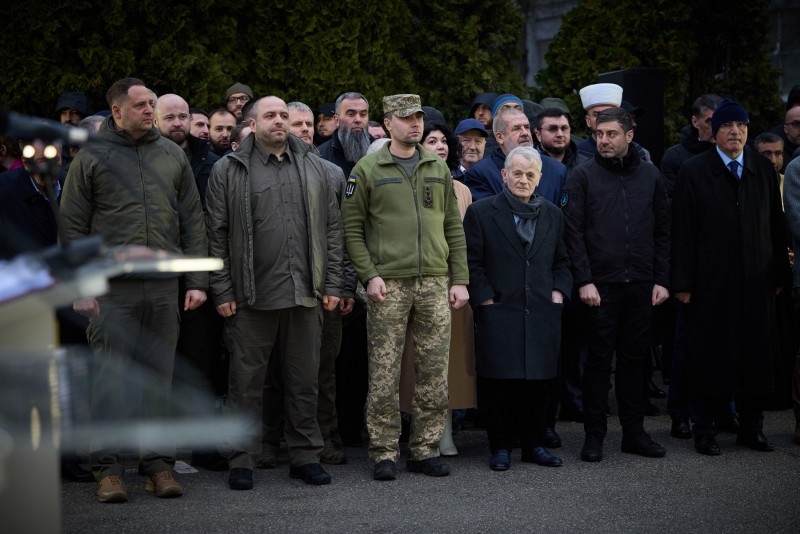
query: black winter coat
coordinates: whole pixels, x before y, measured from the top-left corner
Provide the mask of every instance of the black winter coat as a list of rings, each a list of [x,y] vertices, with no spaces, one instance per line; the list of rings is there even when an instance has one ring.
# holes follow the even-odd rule
[[[620,283],[649,281],[665,287],[669,287],[670,211],[660,172],[653,164],[641,161],[636,150],[629,150],[624,159],[610,159],[597,154],[590,160],[575,168],[568,179],[562,204],[566,226],[565,239],[572,265],[574,282],[577,287],[591,283]]]
[[[674,191],[675,183],[680,166],[686,161],[695,155],[702,153],[715,145],[710,142],[700,141],[698,130],[689,124],[682,129],[679,143],[668,148],[663,155],[660,168],[663,175],[668,196],[672,198]]]
[[[526,250],[516,231],[514,216],[503,193],[473,203],[467,210],[464,221],[470,277],[470,301],[475,313],[476,335],[475,347],[477,374],[486,378],[541,380],[556,377],[560,342],[562,304],[552,303],[552,292],[555,288],[568,297],[572,288],[568,259],[563,239],[563,218],[559,208],[544,200],[538,217],[533,244]],[[480,305],[491,297],[495,304]]]
[[[686,161],[679,171],[673,202],[672,292],[691,292],[691,301],[686,307],[686,350],[687,387],[693,392],[722,397],[737,393],[759,394],[771,391],[773,387],[772,364],[777,346],[775,310],[775,289],[790,282],[786,237],[777,176],[770,162],[746,146],[742,179],[738,180],[726,167],[716,149],[707,151]]]

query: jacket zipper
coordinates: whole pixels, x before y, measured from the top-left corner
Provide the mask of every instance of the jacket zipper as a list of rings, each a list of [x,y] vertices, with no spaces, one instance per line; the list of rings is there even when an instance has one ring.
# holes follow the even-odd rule
[[[630,282],[629,271],[629,223],[629,219],[627,197],[624,179],[624,175],[620,175],[620,180],[622,191],[624,205],[625,219],[625,282]]]

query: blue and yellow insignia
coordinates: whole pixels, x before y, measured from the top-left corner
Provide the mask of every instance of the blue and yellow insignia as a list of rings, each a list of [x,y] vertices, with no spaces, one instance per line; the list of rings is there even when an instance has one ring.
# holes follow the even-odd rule
[[[560,205],[562,208],[565,207],[568,202],[568,193],[566,192],[564,192],[561,197],[560,201]]]
[[[351,198],[356,190],[356,175],[350,175],[346,182],[345,195],[346,198]]]

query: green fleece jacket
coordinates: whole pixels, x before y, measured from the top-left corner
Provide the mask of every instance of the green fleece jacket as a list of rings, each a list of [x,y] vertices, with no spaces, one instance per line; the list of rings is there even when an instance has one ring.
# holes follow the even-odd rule
[[[450,172],[443,160],[419,146],[420,159],[411,178],[407,177],[402,167],[394,162],[387,143],[378,151],[359,160],[347,181],[342,209],[347,251],[362,283],[379,276],[386,279],[450,275],[452,284],[468,285],[469,280],[464,233]]]

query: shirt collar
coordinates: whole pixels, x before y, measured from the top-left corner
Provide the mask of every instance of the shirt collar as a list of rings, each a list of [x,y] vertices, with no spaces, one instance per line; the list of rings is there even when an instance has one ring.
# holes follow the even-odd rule
[[[744,149],[735,159],[731,158],[723,152],[721,151],[719,147],[715,145],[716,150],[722,159],[725,166],[727,167],[730,162],[734,160],[738,162],[741,168],[743,168],[743,159]]]
[[[59,180],[55,180],[53,187],[56,199],[60,198],[61,188],[61,184]],[[46,195],[40,191],[33,178],[29,173],[30,182],[34,190],[37,194],[41,194],[46,197]]]

